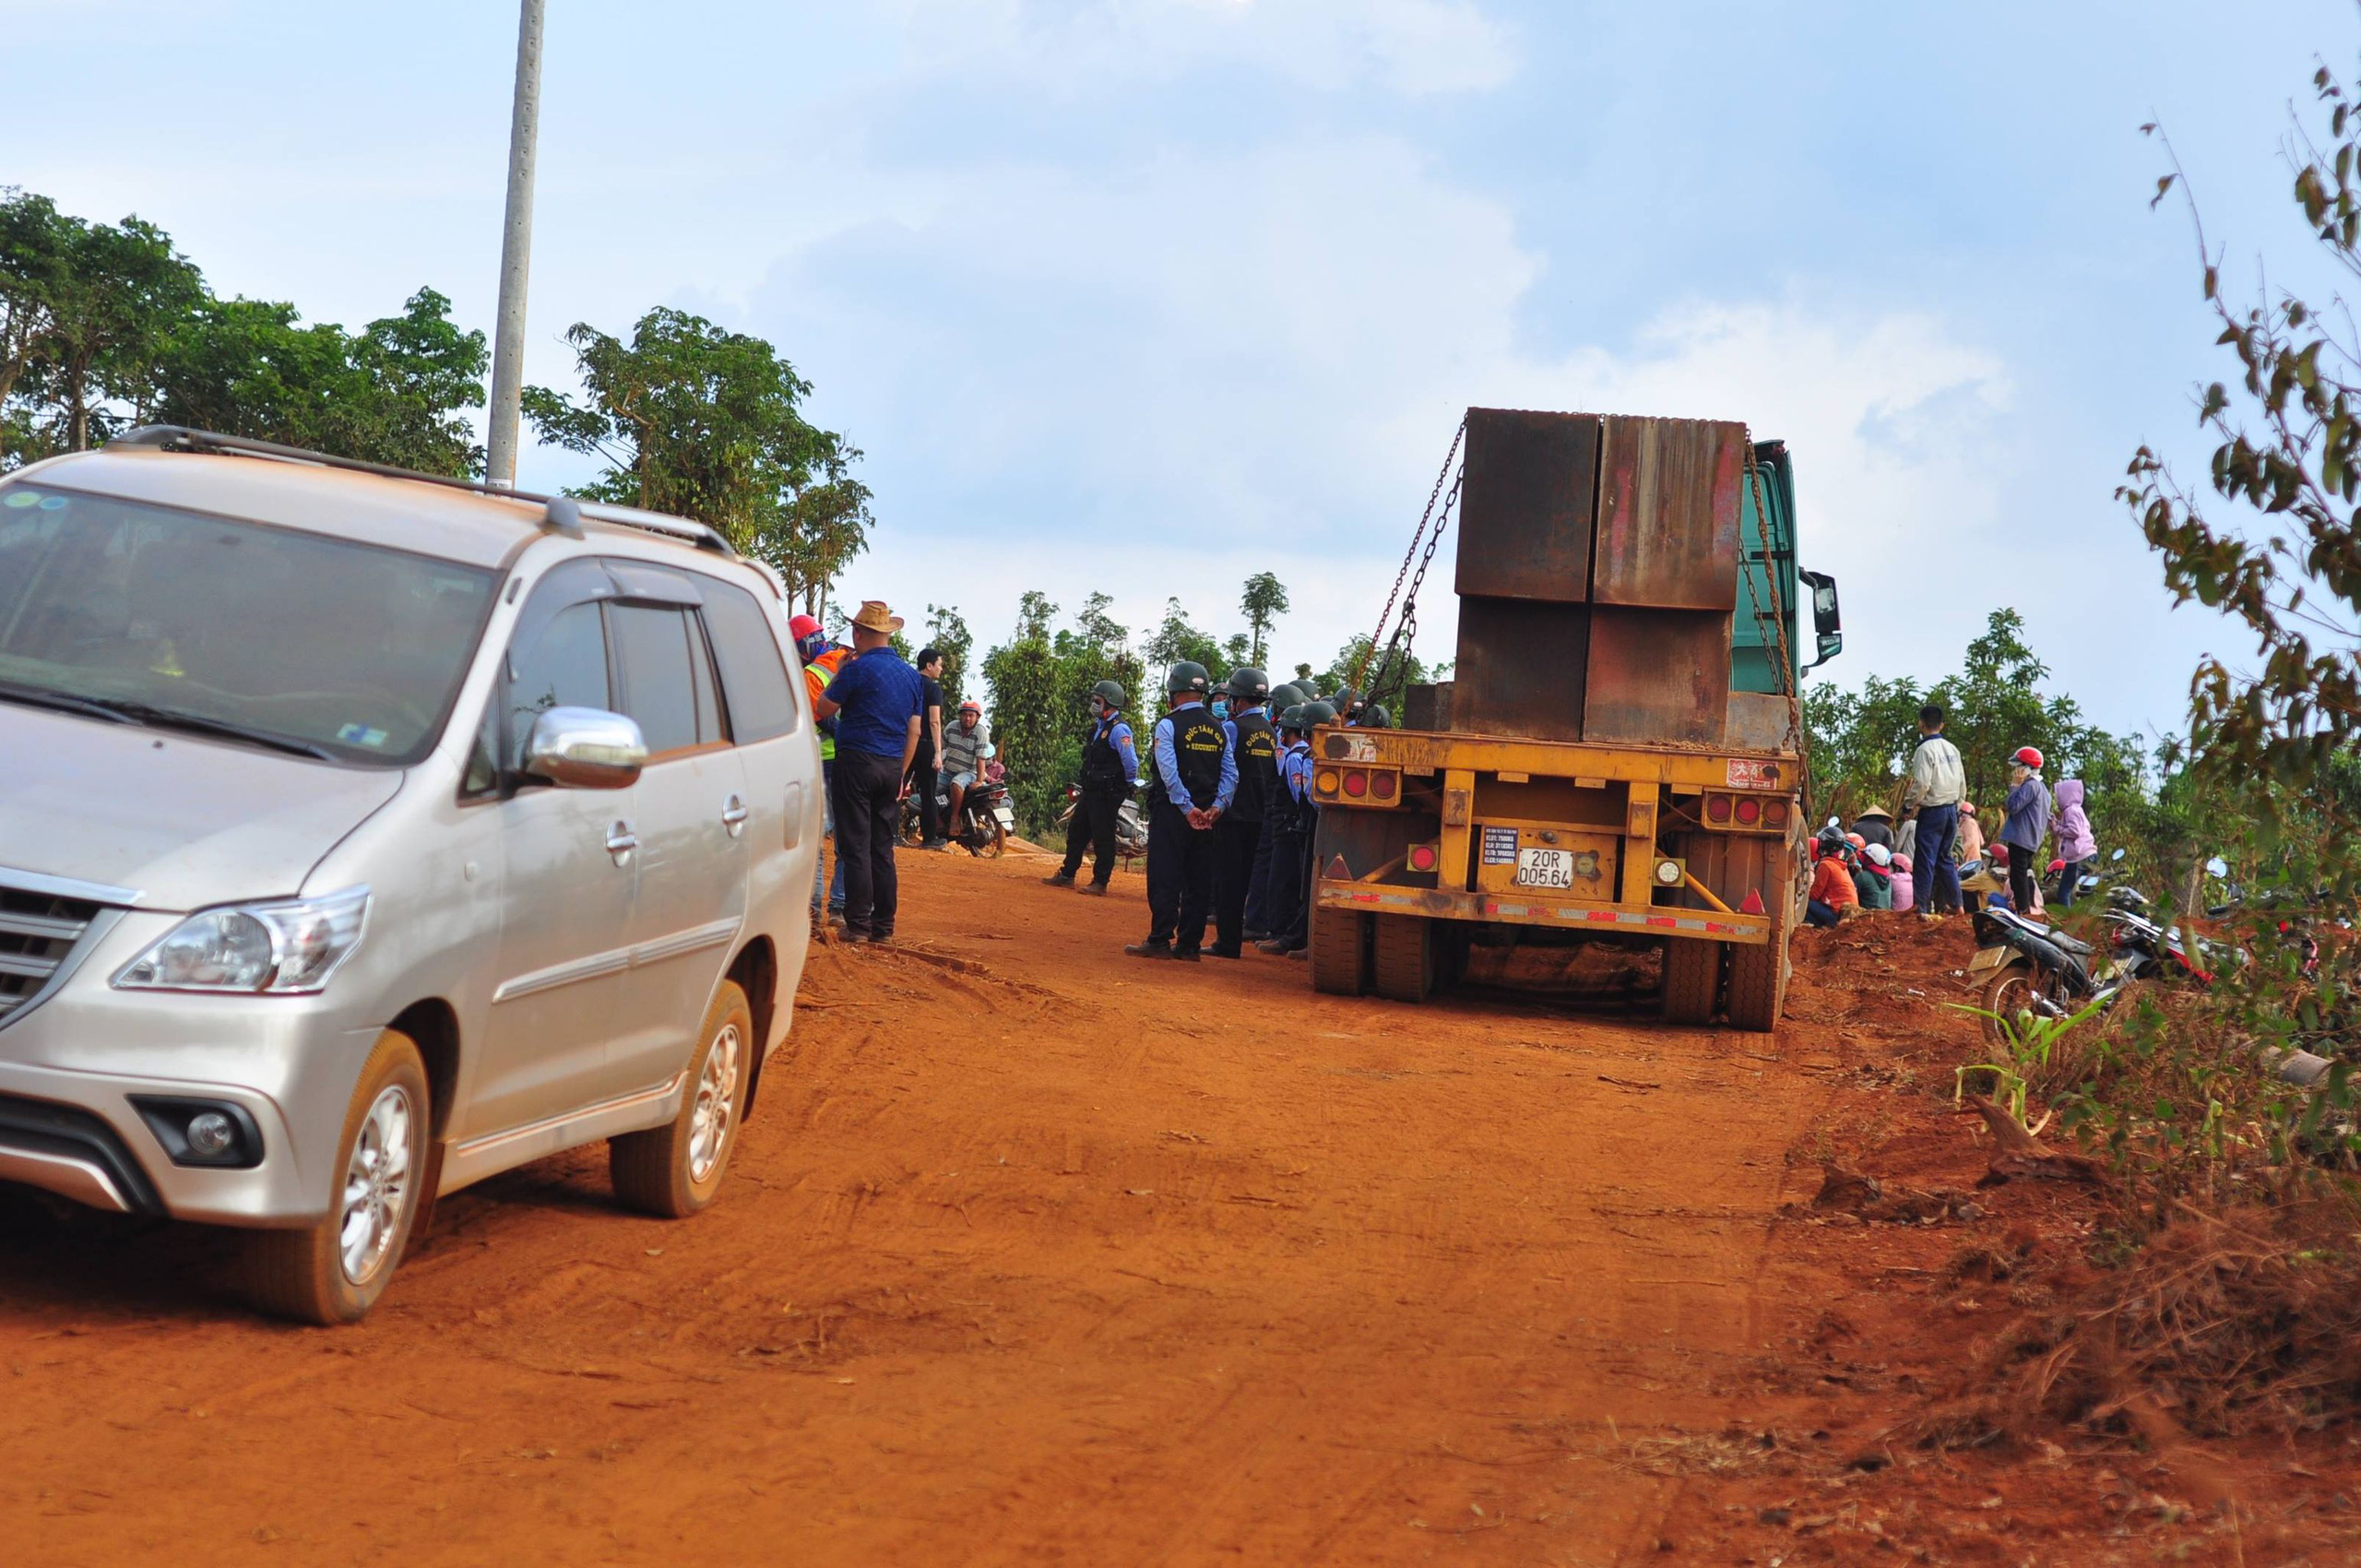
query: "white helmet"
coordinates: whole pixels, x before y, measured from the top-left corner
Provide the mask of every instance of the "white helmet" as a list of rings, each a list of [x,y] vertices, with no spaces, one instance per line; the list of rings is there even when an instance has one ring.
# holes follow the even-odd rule
[[[1870,843],[1867,848],[1867,853],[1873,863],[1880,867],[1890,866],[1892,859],[1892,853],[1886,846],[1877,843]]]

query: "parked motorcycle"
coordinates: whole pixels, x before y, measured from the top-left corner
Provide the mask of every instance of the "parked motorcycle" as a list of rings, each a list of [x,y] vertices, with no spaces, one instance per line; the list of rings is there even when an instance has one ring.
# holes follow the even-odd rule
[[[1128,869],[1133,861],[1145,855],[1148,842],[1148,825],[1145,810],[1137,795],[1127,796],[1119,807],[1116,825],[1116,836],[1119,857],[1123,868]],[[1061,828],[1068,826],[1079,805],[1081,791],[1078,786],[1070,785],[1066,792],[1067,807],[1057,820]]]

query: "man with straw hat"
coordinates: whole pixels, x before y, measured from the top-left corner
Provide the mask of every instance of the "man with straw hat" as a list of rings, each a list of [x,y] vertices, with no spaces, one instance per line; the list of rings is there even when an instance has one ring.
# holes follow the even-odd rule
[[[889,638],[905,624],[882,600],[868,600],[851,620],[853,652],[814,706],[818,718],[836,720],[836,753],[832,799],[836,814],[837,854],[846,874],[845,934],[851,943],[892,940],[898,903],[894,851],[901,800],[919,741],[924,684],[917,671],[892,650]]]

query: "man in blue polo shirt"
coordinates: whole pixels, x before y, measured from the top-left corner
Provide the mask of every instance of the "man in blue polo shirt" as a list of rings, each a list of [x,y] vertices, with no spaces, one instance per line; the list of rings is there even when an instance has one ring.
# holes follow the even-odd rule
[[[850,623],[854,650],[815,705],[818,719],[836,719],[836,756],[831,790],[839,863],[846,871],[845,934],[851,943],[892,940],[898,903],[894,848],[906,778],[919,749],[923,697],[923,679],[889,647],[890,636],[905,624],[882,601],[865,601]]]

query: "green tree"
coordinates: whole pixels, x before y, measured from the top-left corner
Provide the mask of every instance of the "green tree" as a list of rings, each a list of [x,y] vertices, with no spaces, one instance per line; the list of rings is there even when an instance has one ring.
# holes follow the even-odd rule
[[[41,356],[55,332],[59,300],[66,287],[71,266],[73,220],[59,214],[49,198],[0,186],[0,409],[6,409],[20,380]]]
[[[206,295],[200,274],[156,227],[132,216],[118,225],[72,223],[65,284],[55,292],[53,327],[41,358],[44,397],[57,409],[53,445],[60,450],[84,450],[112,432],[106,406],[112,400],[137,398],[161,345]]]
[[[1138,662],[1126,648],[1124,629],[1106,614],[1111,601],[1104,594],[1091,594],[1074,627],[1056,628],[1057,607],[1039,592],[1027,592],[1021,600],[1016,625],[1009,641],[987,651],[981,667],[991,692],[991,710],[995,743],[1010,770],[1013,801],[1027,833],[1045,833],[1065,807],[1064,790],[1079,774],[1082,743],[1089,725],[1088,700],[1095,683],[1114,679],[1130,695],[1130,708],[1144,748],[1147,732],[1144,715],[1160,708]]]
[[[723,330],[702,317],[661,306],[638,319],[629,343],[581,322],[568,331],[587,396],[580,404],[545,387],[526,388],[523,408],[541,438],[570,450],[600,457],[610,466],[580,493],[592,498],[670,513],[706,522],[748,554],[770,553],[808,607],[828,579],[814,579],[799,550],[816,534],[825,536],[831,575],[856,548],[868,525],[866,488],[848,490],[843,469],[859,455],[839,437],[810,425],[799,410],[811,387],[765,339]]]
[[[830,434],[825,449],[807,475],[790,476],[779,508],[760,526],[752,552],[779,571],[788,587],[790,600],[815,616],[845,567],[864,550],[872,523],[870,487],[850,477],[849,468],[862,457],[861,451]]]
[[[1264,667],[1267,638],[1278,617],[1289,610],[1287,590],[1272,573],[1265,571],[1248,577],[1243,587],[1240,608],[1246,619],[1250,636],[1250,652],[1246,661],[1258,668]]]
[[[1150,666],[1166,667],[1180,661],[1192,661],[1204,666],[1215,682],[1226,679],[1230,666],[1218,641],[1192,624],[1177,597],[1167,600],[1164,617],[1143,647],[1142,653]]]
[[[374,321],[357,335],[327,322],[303,326],[293,304],[243,300],[207,300],[197,304],[160,340],[138,393],[142,415],[155,420],[293,445],[341,456],[456,476],[481,473],[484,457],[461,410],[481,404],[488,355],[482,332],[463,332],[448,319],[449,300],[423,288],[407,301],[403,314]]]
[[[1909,757],[1918,742],[1917,710],[1930,701],[1946,710],[1946,734],[1961,751],[1970,798],[1986,810],[1987,828],[1998,829],[1997,807],[2006,793],[2011,760],[2019,748],[2030,744],[2043,751],[2047,778],[2081,778],[2088,788],[2088,813],[2102,834],[2131,835],[2147,817],[2149,796],[2139,739],[2116,736],[2088,722],[2073,698],[2039,691],[2051,673],[2024,639],[2024,623],[2018,612],[2005,608],[1989,613],[1986,628],[1964,651],[1961,670],[1923,689],[1908,679],[1867,678],[1856,692],[1815,683],[1805,691],[1813,810],[1848,821],[1872,803],[1898,810]]]

